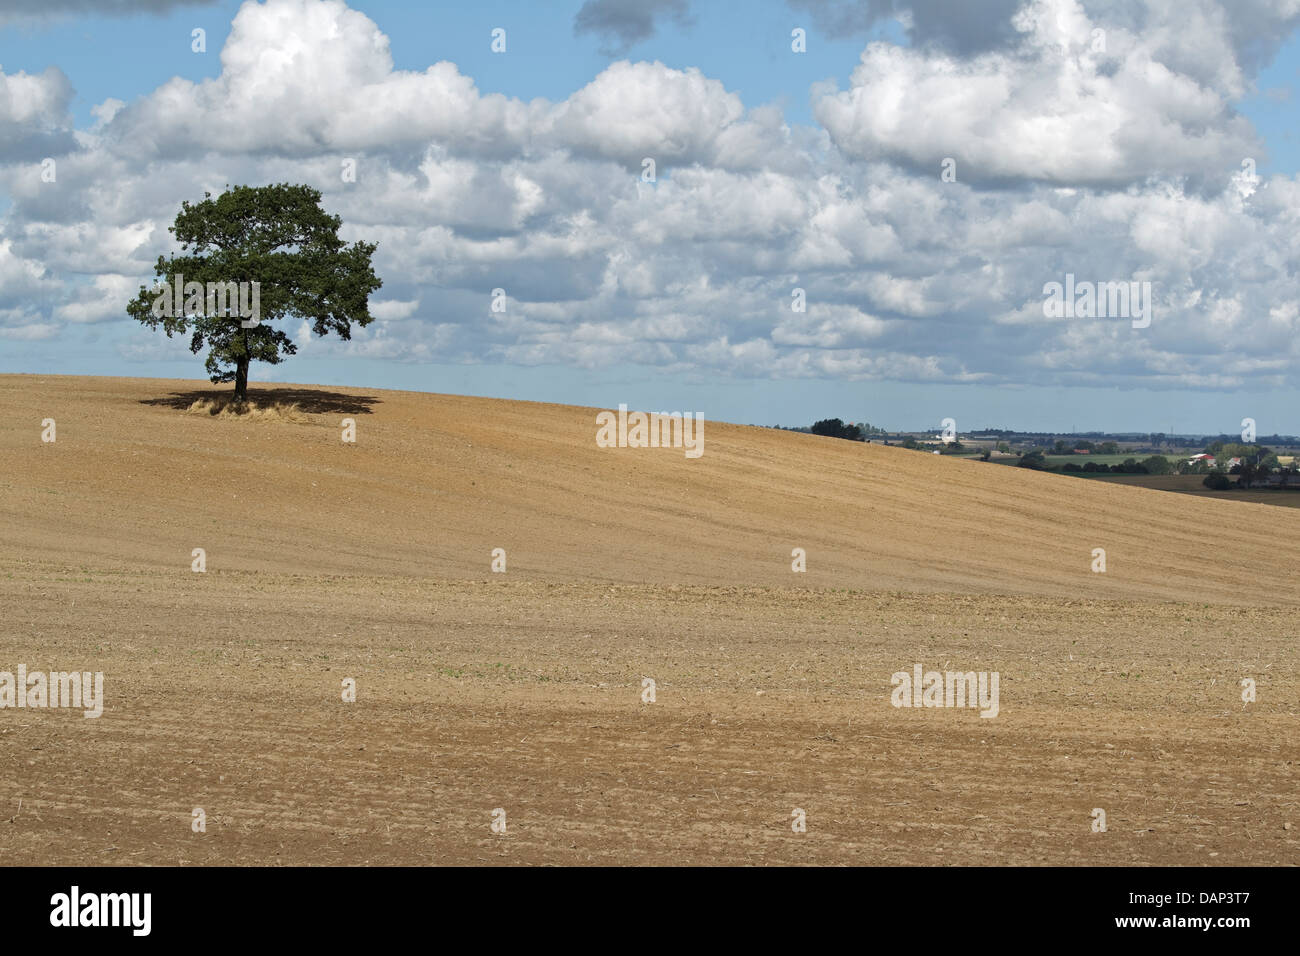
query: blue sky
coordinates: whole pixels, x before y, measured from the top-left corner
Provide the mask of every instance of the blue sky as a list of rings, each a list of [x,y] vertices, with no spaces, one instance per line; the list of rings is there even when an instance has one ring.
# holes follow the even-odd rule
[[[329,5],[306,0],[188,5],[142,0],[140,12],[85,16],[73,0],[21,1],[0,25],[0,67],[14,84],[11,142],[76,133],[80,141],[61,155],[58,190],[32,186],[33,155],[0,155],[0,308],[0,371],[202,378],[202,362],[102,303],[149,278],[175,208],[210,184],[320,177],[344,155],[363,156],[359,190],[327,183],[325,203],[360,237],[378,237],[382,319],[350,346],[324,342],[254,379],[404,388],[595,405],[694,409],[713,419],[802,425],[830,414],[900,428],[927,427],[948,416],[964,427],[1232,432],[1245,415],[1263,432],[1300,432],[1292,350],[1297,328],[1297,106],[1300,48],[1293,19],[1196,0],[1197,17],[1153,2],[1142,19],[1108,1],[1026,0],[1017,12],[1066,25],[1074,63],[1039,81],[1058,62],[1040,28],[959,33],[942,0],[903,3],[872,21],[853,3],[721,2],[412,4],[371,0]],[[1040,286],[1068,271],[1102,281],[1152,279],[1162,301],[1149,335],[1112,321],[1053,327],[1034,317]],[[357,140],[357,120],[328,129],[332,114],[366,116],[343,75],[382,85],[448,60],[476,91],[429,83],[429,133],[408,141],[402,130],[426,121],[421,106],[376,94],[374,137]],[[251,63],[293,38],[313,52],[263,90],[248,91],[220,59],[227,42]],[[575,30],[584,9],[628,30],[650,10],[652,36]],[[510,321],[491,326],[481,299],[496,284],[513,290]],[[202,123],[165,115],[173,77]],[[639,156],[659,155],[660,184],[636,193]],[[386,38],[395,74],[369,46],[346,42],[376,27]],[[1243,156],[1255,159],[1260,183],[1244,191],[1230,179]],[[1175,81],[1147,85],[1139,65],[1154,58]],[[789,288],[808,288],[808,314],[789,316]],[[1089,57],[1088,29],[1105,27],[1107,56]],[[957,184],[940,183],[938,159],[956,157]],[[104,123],[91,111],[112,98],[128,106]],[[808,53],[790,52],[791,28],[808,30]],[[492,28],[507,29],[507,53],[490,51]],[[193,28],[206,29],[207,53],[190,52]],[[990,0],[986,22],[998,24],[1007,2]],[[527,111],[540,96],[553,112]],[[251,26],[232,37],[237,14]]]

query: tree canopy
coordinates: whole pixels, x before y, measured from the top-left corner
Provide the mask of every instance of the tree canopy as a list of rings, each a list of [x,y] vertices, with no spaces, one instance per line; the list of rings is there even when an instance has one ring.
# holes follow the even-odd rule
[[[181,254],[159,258],[154,269],[160,283],[151,290],[143,287],[127,307],[128,314],[150,328],[162,327],[168,336],[190,334],[190,351],[198,355],[207,345],[206,368],[213,383],[234,382],[236,402],[246,400],[249,364],[253,359],[277,365],[297,351],[296,345],[282,329],[269,324],[281,320],[305,320],[318,337],[332,332],[349,341],[352,327],[370,324],[369,295],[382,286],[370,263],[377,244],[359,241],[347,246],[338,236],[342,220],[323,211],[319,189],[286,183],[256,187],[235,186],[214,199],[208,192],[200,203],[185,202],[169,230],[181,245]]]
[[[832,418],[818,421],[811,426],[811,434],[840,438],[857,441],[861,441],[863,437],[861,429],[855,424],[845,424],[840,418]]]

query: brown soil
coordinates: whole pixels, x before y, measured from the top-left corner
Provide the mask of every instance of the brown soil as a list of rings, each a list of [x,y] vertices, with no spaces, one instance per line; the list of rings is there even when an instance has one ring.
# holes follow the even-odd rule
[[[6,863],[884,863],[1291,864],[1300,861],[1300,685],[1295,631],[1300,515],[1286,509],[1167,493],[790,433],[705,422],[703,458],[688,460],[680,449],[598,449],[594,409],[377,390],[254,387],[259,415],[210,414],[221,391],[182,381],[0,376],[0,670],[102,670],[107,704],[98,720],[70,710],[0,709],[0,856]],[[1000,713],[890,706],[890,675],[913,666],[1000,673]],[[791,548],[807,549],[808,573],[791,573]],[[507,550],[507,573],[490,573],[492,548]],[[356,419],[357,443],[340,441],[341,418]],[[1091,573],[1092,548],[1106,549],[1107,573]],[[1258,701],[1242,703],[1240,680],[1257,680]],[[1107,811],[1107,833],[1091,833],[1093,807]],[[40,441],[43,418],[57,420],[57,442]],[[206,549],[207,573],[191,571],[192,549]],[[807,811],[807,833],[791,832],[793,809]],[[506,810],[506,834],[490,830],[494,808]],[[202,807],[207,832],[191,832],[191,810]],[[356,680],[356,703],[342,701],[343,679]],[[656,681],[656,702],[641,702],[645,677]]]

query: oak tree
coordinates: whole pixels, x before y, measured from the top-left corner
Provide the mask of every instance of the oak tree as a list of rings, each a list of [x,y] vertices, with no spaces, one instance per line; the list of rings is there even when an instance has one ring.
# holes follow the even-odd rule
[[[215,198],[208,192],[200,203],[185,202],[169,230],[180,244],[181,253],[156,261],[158,284],[151,290],[141,285],[139,295],[127,305],[128,314],[150,328],[162,327],[168,336],[190,335],[190,350],[197,355],[207,346],[206,368],[213,383],[235,382],[235,402],[246,401],[249,366],[254,359],[276,365],[297,351],[294,341],[274,322],[306,320],[318,337],[332,332],[349,341],[352,327],[370,324],[369,295],[383,285],[370,264],[377,244],[358,241],[347,246],[338,236],[341,219],[323,211],[319,189],[286,183],[256,187],[235,186]]]

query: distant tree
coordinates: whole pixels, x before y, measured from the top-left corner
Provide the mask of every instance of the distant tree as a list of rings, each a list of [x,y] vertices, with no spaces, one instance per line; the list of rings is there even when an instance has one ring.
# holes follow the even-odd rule
[[[863,440],[863,435],[859,427],[854,424],[847,424],[837,418],[818,421],[811,427],[811,433],[817,435],[859,441]]]
[[[1146,469],[1147,473],[1158,475],[1166,475],[1172,473],[1173,467],[1167,458],[1162,455],[1153,455],[1141,461],[1141,465]]]
[[[1010,454],[1010,447],[1008,443],[1004,441],[1000,441],[997,445],[997,451],[1004,454]]]
[[[812,434],[830,437],[839,437],[844,427],[842,420],[836,418],[817,421],[812,425],[811,430]]]
[[[1043,451],[1040,449],[1033,449],[1023,454],[1016,466],[1038,470],[1044,470],[1047,466],[1045,460]]]
[[[1262,460],[1272,455],[1272,451],[1266,446],[1219,440],[1206,445],[1207,452],[1220,460],[1237,457],[1244,459],[1254,457]]]
[[[985,448],[979,458],[983,461],[989,461],[991,457],[991,449]]]
[[[1231,481],[1224,475],[1217,473],[1212,473],[1205,476],[1203,480],[1203,485],[1212,490],[1228,490],[1231,486]]]
[[[153,329],[161,325],[168,337],[190,334],[190,351],[196,354],[208,347],[206,366],[212,383],[235,382],[235,401],[246,400],[250,362],[256,360],[277,364],[297,352],[294,342],[272,322],[285,319],[305,321],[318,337],[333,332],[348,341],[353,324],[364,327],[372,321],[367,297],[382,286],[370,263],[377,245],[360,241],[347,246],[338,236],[341,218],[327,214],[320,204],[322,192],[309,186],[285,184],[256,187],[236,186],[214,199],[209,192],[196,205],[185,201],[170,230],[181,246],[181,254],[158,259],[154,269],[162,288],[141,289],[127,307],[128,315]],[[258,314],[256,324],[245,321],[225,290],[241,283],[258,283]],[[180,303],[170,293],[179,276],[185,281]],[[205,290],[199,294],[185,289],[192,284]],[[167,306],[160,308],[165,289]]]
[[[901,443],[902,447],[910,449],[916,449],[920,447],[915,438],[907,435]]]

